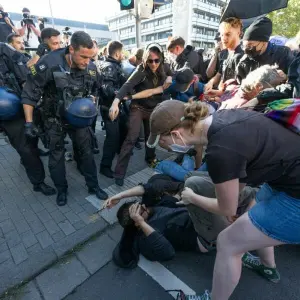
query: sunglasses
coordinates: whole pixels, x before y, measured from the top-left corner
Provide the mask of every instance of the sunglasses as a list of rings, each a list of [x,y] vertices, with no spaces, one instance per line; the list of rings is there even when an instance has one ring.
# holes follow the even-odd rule
[[[148,58],[147,63],[151,64],[156,63],[154,64],[159,64],[160,63],[160,59],[149,59]]]

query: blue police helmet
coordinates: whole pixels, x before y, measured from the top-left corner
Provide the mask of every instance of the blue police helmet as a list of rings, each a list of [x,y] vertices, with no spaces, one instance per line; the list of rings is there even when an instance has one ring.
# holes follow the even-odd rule
[[[19,111],[20,111],[21,105],[21,100],[18,96],[11,92],[9,92],[4,88],[0,88],[0,120],[9,120],[16,116]]]
[[[69,124],[75,127],[82,128],[86,127],[91,126],[94,120],[97,115],[97,110],[96,106],[91,98],[81,98],[73,101],[70,105],[65,111],[65,117]]]

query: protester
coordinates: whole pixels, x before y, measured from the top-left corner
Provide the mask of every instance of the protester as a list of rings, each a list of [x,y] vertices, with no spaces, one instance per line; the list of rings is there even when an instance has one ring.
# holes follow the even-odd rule
[[[200,81],[206,81],[206,70],[204,66],[203,56],[196,52],[193,47],[189,45],[185,46],[185,40],[181,37],[177,36],[172,38],[168,41],[167,48],[169,54],[172,72],[182,68],[186,65],[193,70],[193,72],[199,76]]]
[[[136,67],[142,63],[143,55],[144,53],[144,49],[140,48],[138,48],[133,51],[131,56],[129,57],[129,61],[132,65]]]
[[[209,116],[207,106],[200,102],[185,104],[179,101],[170,100],[162,102],[153,112],[150,119],[151,132],[148,142],[148,147],[154,147],[159,143],[162,147],[175,151],[179,149],[189,150],[193,145],[207,145],[206,154],[206,161],[209,174],[215,186],[217,198],[197,196],[191,189],[185,189],[182,194],[182,202],[187,205],[192,203],[212,213],[231,217],[236,215],[239,191],[247,182],[255,185],[264,184],[256,196],[256,204],[249,212],[244,214],[225,230],[219,234],[217,244],[217,253],[212,293],[203,295],[198,299],[228,299],[238,283],[241,271],[241,263],[240,259],[246,251],[257,249],[260,259],[272,280],[279,280],[274,257],[274,246],[285,244],[300,244],[300,233],[297,229],[300,225],[300,174],[299,153],[300,141],[294,133],[260,113],[242,110],[221,110]]]
[[[137,92],[160,86],[164,84],[170,85],[172,80],[171,73],[164,64],[164,58],[162,49],[159,44],[149,44],[146,49],[143,58],[143,62],[135,71],[132,75],[117,93],[109,112],[111,120],[114,121],[119,113],[119,104],[124,97],[132,93],[133,89]],[[154,95],[153,97],[137,100],[132,100],[130,110],[128,129],[128,133],[122,146],[115,170],[115,183],[121,186],[124,184],[124,179],[132,151],[140,132],[140,127],[143,121],[145,137],[146,141],[150,131],[149,126],[149,121],[150,115],[156,105],[164,100],[170,97],[166,95]],[[155,166],[157,162],[155,153],[155,149],[151,149],[146,146],[145,152],[145,160],[149,166]]]
[[[218,72],[208,83],[205,88],[206,93],[210,93],[210,90],[217,86],[220,91],[224,90],[224,84],[227,80],[236,78],[235,77],[236,68],[239,61],[243,55],[243,51],[240,45],[240,39],[242,32],[243,25],[241,20],[237,18],[228,18],[223,21],[220,25],[219,29],[222,43],[225,49],[227,49],[228,53],[227,57],[220,66]]]
[[[294,56],[292,52],[288,47],[275,45],[269,42],[270,37],[272,33],[272,22],[268,17],[263,17],[258,19],[251,24],[247,29],[244,35],[243,40],[243,47],[245,54],[240,61],[237,67],[236,71],[236,75],[239,83],[252,71],[263,65],[273,65],[277,64],[279,69],[283,71],[286,75],[287,74],[289,67],[293,60]]]

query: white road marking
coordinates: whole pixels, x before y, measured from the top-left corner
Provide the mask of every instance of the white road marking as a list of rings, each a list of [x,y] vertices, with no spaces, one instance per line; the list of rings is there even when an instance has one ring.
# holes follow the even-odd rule
[[[145,257],[141,256],[139,261],[138,266],[143,270],[164,289],[167,290],[181,290],[186,294],[190,295],[194,295],[196,294],[194,290],[193,290],[166,268],[158,262],[154,262],[147,260]],[[177,293],[171,293],[171,295],[176,299],[176,297]]]

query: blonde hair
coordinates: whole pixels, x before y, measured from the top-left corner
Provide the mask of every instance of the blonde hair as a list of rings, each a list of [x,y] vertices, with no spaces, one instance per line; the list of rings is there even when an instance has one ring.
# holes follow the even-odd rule
[[[220,26],[229,25],[234,28],[240,28],[242,32],[243,26],[243,24],[241,19],[233,17],[231,17],[226,19],[220,24]]]
[[[209,115],[209,110],[208,106],[205,102],[197,101],[193,101],[195,102],[185,104],[184,114],[184,118],[182,122],[180,123],[180,127],[186,129],[191,129],[192,134],[193,133],[195,129],[196,125],[199,121],[204,119],[208,117]]]

